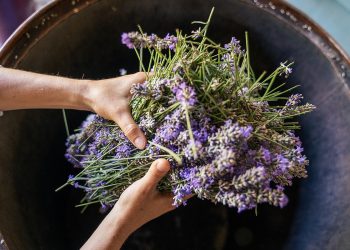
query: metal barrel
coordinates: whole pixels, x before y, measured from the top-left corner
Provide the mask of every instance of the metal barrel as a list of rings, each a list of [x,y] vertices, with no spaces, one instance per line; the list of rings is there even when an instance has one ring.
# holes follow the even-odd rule
[[[295,61],[294,73],[288,82],[300,85],[299,90],[307,100],[317,106],[317,110],[301,119],[303,129],[299,132],[310,160],[309,178],[295,183],[289,190],[290,203],[284,210],[263,205],[258,208],[258,217],[251,211],[239,214],[233,209],[193,199],[187,207],[180,208],[146,225],[130,237],[123,249],[224,249],[350,249],[350,146],[350,59],[342,49],[321,29],[302,14],[282,1],[276,0],[208,0],[150,0],[146,1],[92,0],[62,0],[51,3],[25,21],[9,39],[0,51],[0,65],[44,73],[80,78],[96,79],[117,76],[119,68],[126,68],[130,73],[137,70],[137,59],[132,52],[120,44],[121,32],[136,30],[139,23],[145,31],[164,35],[179,27],[188,33],[197,26],[189,24],[194,20],[206,20],[211,8],[215,5],[215,12],[209,32],[210,36],[222,43],[230,40],[233,35],[244,41],[244,30],[249,32],[252,63],[257,72],[269,71],[285,60]],[[82,245],[104,216],[98,214],[98,207],[92,207],[82,214],[75,206],[82,194],[72,188],[67,188],[57,193],[53,191],[66,181],[68,176],[73,170],[64,158],[66,136],[61,110],[24,110],[7,112],[0,120],[0,229],[10,249],[75,249]],[[77,127],[87,113],[69,110],[68,119],[71,128]]]

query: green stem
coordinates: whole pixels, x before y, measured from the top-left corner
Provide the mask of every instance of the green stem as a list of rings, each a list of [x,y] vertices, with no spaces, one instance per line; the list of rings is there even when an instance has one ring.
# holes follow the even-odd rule
[[[70,135],[69,129],[68,125],[67,118],[66,114],[65,109],[62,109],[64,123],[66,131],[67,137],[71,136]]]
[[[158,144],[151,141],[148,141],[148,143],[157,147],[168,153],[176,160],[179,165],[182,165],[182,160],[176,153],[169,149],[163,146]]]
[[[190,119],[188,108],[189,107],[185,106],[185,110],[186,120],[187,127],[191,141],[192,141],[192,149],[194,156],[194,157],[196,160],[198,156],[197,155],[197,150],[195,144],[195,142],[192,129]]]

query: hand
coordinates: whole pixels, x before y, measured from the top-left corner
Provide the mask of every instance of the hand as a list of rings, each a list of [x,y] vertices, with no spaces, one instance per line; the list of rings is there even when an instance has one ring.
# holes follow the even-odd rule
[[[46,75],[12,69],[0,68],[0,110],[6,111],[9,110],[42,108],[52,108],[73,109],[94,111],[101,116],[117,123],[125,134],[136,147],[143,149],[146,144],[146,139],[144,135],[132,118],[129,107],[129,103],[131,96],[130,90],[133,84],[143,82],[146,78],[146,74],[141,72],[116,78],[96,81],[90,80],[79,80],[62,77]]]
[[[152,163],[150,168],[145,176],[128,187],[123,193],[120,198],[111,211],[106,217],[90,238],[81,249],[107,250],[112,249],[120,249],[120,248],[129,235],[144,224],[161,215],[174,209],[173,202],[173,195],[169,193],[162,193],[156,190],[156,187],[159,181],[167,174],[170,169],[169,162],[164,159],[158,159]]]
[[[116,78],[94,81],[88,81],[87,87],[88,87],[86,92],[88,96],[84,99],[88,100],[87,104],[90,109],[106,119],[112,120],[117,123],[128,138],[137,148],[142,149],[146,146],[146,139],[143,133],[133,119],[130,112],[129,103],[131,96],[130,90],[133,84],[144,82],[146,79],[146,74],[142,72],[137,73],[123,76]]]
[[[152,163],[150,168],[144,177],[134,183],[125,190],[112,210],[119,218],[119,222],[127,231],[131,233],[144,224],[161,215],[174,209],[173,202],[173,194],[160,192],[156,189],[158,182],[167,174],[170,169],[170,166],[168,161],[164,159],[158,159]]]

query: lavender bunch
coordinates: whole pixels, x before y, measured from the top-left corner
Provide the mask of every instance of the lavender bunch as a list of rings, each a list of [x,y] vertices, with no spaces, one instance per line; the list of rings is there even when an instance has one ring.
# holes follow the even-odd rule
[[[193,194],[202,199],[236,208],[240,211],[255,208],[261,202],[284,208],[288,201],[283,187],[291,185],[294,177],[302,178],[307,176],[306,168],[308,161],[303,153],[301,142],[294,132],[300,126],[292,118],[313,111],[314,106],[310,104],[301,104],[303,96],[297,93],[286,98],[285,94],[292,89],[282,90],[283,84],[275,84],[281,75],[288,76],[291,72],[290,64],[285,62],[269,75],[265,72],[256,78],[250,64],[248,41],[247,34],[245,51],[241,46],[240,42],[235,38],[223,46],[212,41],[206,36],[212,14],[207,22],[197,22],[203,26],[187,35],[178,30],[176,35],[167,35],[165,39],[153,34],[149,36],[141,31],[122,34],[122,43],[135,51],[140,61],[141,70],[151,73],[146,82],[136,84],[131,90],[133,97],[131,101],[132,115],[147,136],[148,144],[144,150],[138,150],[129,142],[117,125],[96,115],[88,116],[76,133],[68,137],[66,159],[82,171],[75,176],[71,175],[66,184],[85,190],[86,194],[79,206],[85,207],[98,202],[103,210],[114,205],[125,188],[145,174],[153,161],[158,158],[167,158],[171,164],[171,171],[167,178],[159,184],[158,189],[173,192],[175,205],[183,204],[185,195]],[[148,53],[150,58],[146,68],[143,53]]]

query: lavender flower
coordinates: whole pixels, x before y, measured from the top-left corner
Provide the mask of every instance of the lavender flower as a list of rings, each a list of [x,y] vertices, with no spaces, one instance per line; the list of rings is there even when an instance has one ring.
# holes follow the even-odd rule
[[[285,105],[285,106],[290,107],[294,107],[300,104],[300,103],[303,98],[304,97],[300,94],[293,94],[295,95],[291,95],[288,99]]]
[[[147,96],[149,93],[147,86],[147,80],[146,82],[134,84],[131,89],[130,92],[132,95],[137,96]]]
[[[123,68],[119,69],[119,72],[121,76],[123,76],[127,74],[127,70]]]
[[[132,48],[136,47],[136,42],[138,42],[143,38],[136,32],[131,32],[127,33],[123,33],[121,37],[121,40],[122,44],[126,45],[129,49],[134,49]]]
[[[129,49],[138,48],[145,48],[147,47],[152,48],[156,48],[160,50],[166,49],[175,50],[178,39],[176,36],[168,34],[162,39],[157,36],[158,35],[152,34],[148,37],[147,34],[142,34],[138,32],[130,32],[128,33],[122,33],[121,38],[121,40],[122,44],[126,45]]]
[[[300,140],[293,131],[300,127],[295,123],[291,123],[289,119],[314,110],[314,106],[307,103],[302,105],[302,95],[281,96],[280,86],[267,86],[266,82],[273,84],[276,79],[260,77],[258,82],[253,76],[247,53],[235,37],[223,47],[206,39],[207,24],[188,36],[179,31],[176,36],[168,34],[163,38],[156,35],[137,32],[122,33],[122,43],[131,49],[148,48],[151,54],[149,67],[153,73],[145,82],[135,84],[131,90],[131,104],[133,117],[145,134],[149,142],[145,150],[138,150],[130,143],[117,125],[96,115],[89,115],[77,132],[67,139],[66,159],[76,167],[84,169],[80,173],[68,177],[67,183],[85,191],[84,205],[95,203],[101,205],[100,211],[104,212],[113,205],[127,187],[145,174],[153,161],[160,157],[168,159],[171,165],[171,170],[168,176],[159,183],[158,190],[173,191],[174,197],[174,205],[178,206],[185,203],[186,196],[194,194],[199,198],[237,208],[238,212],[254,208],[259,204],[264,203],[283,208],[289,200],[284,192],[284,187],[292,184],[294,178],[303,178],[307,176],[306,168],[309,163],[306,157]],[[293,71],[286,63],[282,63],[272,75],[288,75]],[[287,98],[285,105],[281,107],[273,101]],[[202,43],[197,41],[198,37],[203,37]],[[161,52],[166,49],[171,51]]]
[[[292,73],[292,68],[288,67],[288,66],[281,62],[280,65],[282,72],[281,71],[280,75],[284,74],[286,78]]]
[[[200,26],[197,30],[191,31],[192,37],[194,39],[196,39],[200,37],[201,33],[201,28]]]
[[[234,37],[232,37],[230,42],[224,45],[224,48],[230,51],[232,51],[236,54],[238,54],[242,53],[240,43],[241,42]]]
[[[166,41],[167,47],[171,50],[175,50],[177,42],[178,42],[178,38],[175,36],[169,34],[168,33],[164,39],[165,43]]]
[[[183,105],[187,107],[189,107],[193,106],[196,102],[196,95],[194,89],[185,82],[183,82],[179,85],[174,87],[172,90],[175,95],[177,101],[178,101]]]

